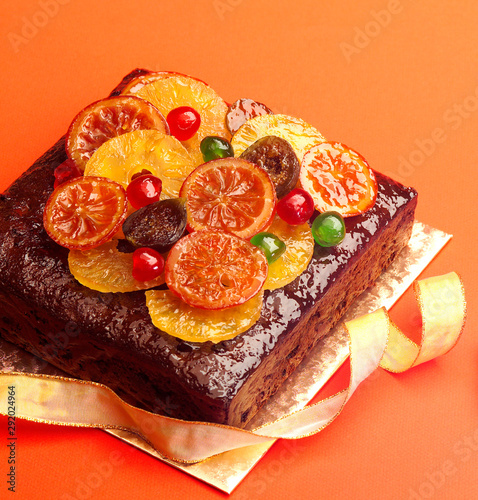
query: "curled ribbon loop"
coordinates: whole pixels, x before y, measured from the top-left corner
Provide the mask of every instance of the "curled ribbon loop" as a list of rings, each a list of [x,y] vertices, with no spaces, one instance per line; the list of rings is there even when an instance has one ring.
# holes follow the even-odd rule
[[[414,284],[416,296],[422,313],[422,340],[419,346],[408,339],[392,322],[384,308],[349,322],[345,326],[349,334],[351,374],[348,388],[331,397],[251,431],[215,424],[199,422],[188,422],[153,414],[131,406],[124,402],[110,389],[100,384],[59,377],[21,373],[1,373],[2,381],[0,388],[0,414],[7,415],[7,394],[9,386],[15,385],[19,399],[16,417],[49,424],[123,430],[138,436],[166,458],[183,463],[194,463],[226,451],[274,440],[278,438],[295,439],[319,432],[336,418],[359,384],[379,366],[394,372],[401,372],[446,353],[456,344],[463,329],[466,313],[464,290],[459,277],[454,272],[440,277],[430,278]]]
[[[454,347],[460,336],[464,326],[466,314],[466,307],[464,289],[459,277],[455,272],[442,276],[429,278],[418,282],[413,282],[414,290],[420,309],[422,320],[422,338],[419,346],[407,338],[391,320],[389,344],[380,363],[381,367],[391,372],[398,373],[405,371],[412,367],[435,358],[444,354]]]

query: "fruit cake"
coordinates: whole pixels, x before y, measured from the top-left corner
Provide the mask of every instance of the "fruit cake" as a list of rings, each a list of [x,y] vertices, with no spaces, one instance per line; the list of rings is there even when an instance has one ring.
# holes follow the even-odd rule
[[[41,357],[73,376],[106,384],[123,397],[148,410],[183,419],[207,421],[244,427],[311,349],[338,321],[356,297],[371,285],[407,243],[411,233],[417,197],[416,192],[369,168],[362,156],[339,143],[327,142],[315,129],[299,119],[275,114],[265,105],[243,98],[228,106],[219,99],[209,111],[200,105],[214,92],[202,81],[174,73],[134,70],[109,96],[79,113],[65,135],[24,173],[0,198],[0,333],[4,338]],[[86,192],[95,196],[88,218],[75,223],[68,211]],[[220,189],[229,182],[234,188],[233,202],[210,207],[212,187]],[[98,116],[121,123],[122,131],[99,133]],[[179,175],[177,165],[183,165],[186,157],[189,167]],[[240,179],[249,185],[246,191],[238,188]]]

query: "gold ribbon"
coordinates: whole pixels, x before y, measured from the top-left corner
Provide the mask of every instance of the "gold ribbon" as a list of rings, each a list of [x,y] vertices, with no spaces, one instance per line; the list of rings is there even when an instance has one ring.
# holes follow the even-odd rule
[[[384,308],[346,323],[349,339],[351,375],[348,388],[326,399],[251,431],[216,424],[197,422],[187,422],[150,413],[126,404],[110,389],[100,384],[60,377],[22,373],[0,373],[2,380],[0,391],[0,414],[7,415],[9,387],[14,386],[17,400],[15,417],[38,422],[59,425],[123,430],[140,437],[164,457],[182,463],[194,463],[229,450],[270,441],[280,438],[295,439],[311,435],[321,431],[335,419],[360,383],[379,366],[394,372],[402,372],[414,366],[446,353],[456,344],[464,327],[466,308],[464,290],[460,279],[456,273],[427,279],[413,284],[422,316],[422,340],[419,346],[407,338],[389,318]]]

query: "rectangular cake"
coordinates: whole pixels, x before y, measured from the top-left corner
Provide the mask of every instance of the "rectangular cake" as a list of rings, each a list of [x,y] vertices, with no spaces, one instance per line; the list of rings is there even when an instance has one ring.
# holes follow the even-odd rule
[[[63,138],[48,151],[0,197],[0,332],[3,337],[46,360],[72,376],[105,384],[127,399],[148,410],[183,419],[213,422],[243,427],[292,372],[308,352],[337,322],[356,297],[372,284],[407,243],[411,233],[417,197],[416,192],[375,171],[378,189],[375,205],[364,214],[346,218],[346,237],[339,246],[327,248],[316,246],[312,260],[304,272],[286,287],[265,292],[260,320],[245,332],[232,339],[215,344],[186,342],[159,330],[152,324],[146,305],[144,292],[116,293],[97,292],[78,283],[68,270],[68,250],[49,239],[43,227],[43,209],[53,189],[54,169],[67,158]],[[122,85],[138,73],[133,73],[123,81]]]

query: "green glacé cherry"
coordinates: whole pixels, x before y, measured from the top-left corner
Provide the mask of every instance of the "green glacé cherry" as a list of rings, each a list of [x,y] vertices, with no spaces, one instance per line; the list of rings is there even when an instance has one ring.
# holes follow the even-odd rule
[[[224,158],[229,157],[234,157],[234,152],[232,146],[226,139],[216,136],[207,136],[201,141],[200,148],[204,161],[207,162],[216,159]]]
[[[315,218],[311,228],[314,239],[320,246],[327,247],[331,247],[337,245],[344,239],[346,231],[344,220],[340,213],[333,211],[328,211],[322,213]]]
[[[286,248],[286,244],[279,238],[275,235],[271,233],[266,232],[262,232],[255,235],[250,239],[250,243],[259,248],[263,251],[266,257],[269,264],[273,263],[275,261],[285,252]]]

